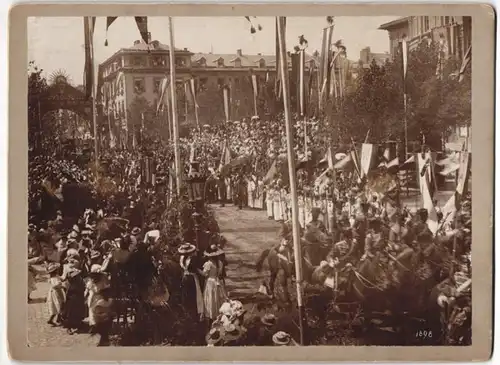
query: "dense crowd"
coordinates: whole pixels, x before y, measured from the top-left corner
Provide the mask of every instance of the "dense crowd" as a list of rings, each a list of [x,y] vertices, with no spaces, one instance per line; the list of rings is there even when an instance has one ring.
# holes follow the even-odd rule
[[[261,318],[258,328],[246,330],[242,303],[230,298],[225,288],[226,270],[225,241],[208,206],[191,203],[184,195],[176,197],[173,145],[152,140],[136,150],[107,150],[102,153],[98,170],[93,163],[75,162],[57,152],[29,157],[29,293],[36,289],[35,278],[38,274],[47,275],[49,290],[47,295],[48,325],[65,327],[69,333],[88,331],[101,334],[100,345],[108,344],[113,322],[141,321],[151,308],[174,308],[193,325],[192,341],[209,345],[264,344],[289,345],[295,343],[288,333],[281,331],[273,314],[269,313]],[[454,220],[439,215],[437,232],[431,232],[427,224],[429,213],[426,209],[408,211],[391,200],[368,195],[353,170],[328,176],[330,189],[324,198],[331,203],[331,210],[310,206],[302,226],[304,258],[304,278],[312,288],[319,286],[327,303],[343,286],[354,285],[365,304],[377,293],[387,294],[395,288],[402,293],[409,280],[418,293],[412,298],[435,295],[438,309],[470,294],[471,211],[469,198],[463,199]],[[240,210],[248,203],[247,183],[266,191],[269,218],[277,218],[275,210],[269,208],[275,195],[285,196],[288,192],[284,170],[279,166],[271,176],[273,161],[282,159],[286,152],[285,127],[282,121],[270,122],[254,117],[248,120],[204,127],[179,142],[184,176],[191,176],[194,165],[207,180],[205,192],[207,202],[226,203],[232,200]],[[286,203],[281,209],[282,228],[279,243],[263,253],[257,267],[267,258],[272,276],[261,292],[289,304],[288,280],[294,277],[291,226],[288,220],[290,208]],[[295,153],[298,161],[314,160],[313,154],[326,151],[325,144],[318,136],[318,122],[312,119],[306,124],[297,118],[294,128]],[[301,191],[307,191],[324,170],[317,157],[312,167],[298,173]],[[470,308],[470,303],[462,299],[453,315],[461,320]],[[193,211],[202,216],[201,221],[194,218]],[[201,322],[205,331],[199,331]]]

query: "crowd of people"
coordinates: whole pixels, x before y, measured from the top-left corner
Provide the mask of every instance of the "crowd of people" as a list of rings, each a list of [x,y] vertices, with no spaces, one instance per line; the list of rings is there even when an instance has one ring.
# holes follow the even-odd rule
[[[48,325],[65,327],[69,334],[84,331],[100,334],[100,345],[108,344],[113,321],[140,317],[145,303],[150,307],[161,307],[176,302],[192,323],[203,323],[207,336],[200,340],[208,345],[257,344],[291,345],[296,343],[288,333],[278,330],[276,317],[271,312],[261,318],[259,330],[255,333],[246,330],[242,303],[230,298],[225,287],[227,262],[224,250],[225,240],[206,206],[194,208],[204,217],[202,224],[192,218],[192,205],[184,196],[176,197],[173,144],[156,141],[135,150],[107,150],[102,152],[98,170],[93,163],[82,165],[56,153],[41,153],[29,157],[29,226],[28,230],[29,268],[28,299],[36,286],[35,276],[46,275],[49,287],[47,295]],[[310,207],[301,232],[308,281],[336,291],[343,283],[337,276],[346,268],[356,267],[355,276],[363,294],[371,286],[382,292],[404,276],[398,264],[404,263],[427,283],[426,291],[432,291],[436,284],[441,285],[437,293],[439,305],[450,302],[469,289],[460,287],[470,278],[471,221],[470,198],[463,200],[455,220],[439,216],[439,229],[435,234],[428,229],[428,210],[411,211],[364,193],[362,183],[351,173],[339,173],[330,178],[329,199],[334,207],[330,214],[317,207]],[[285,176],[277,172],[269,176],[274,161],[283,156],[286,150],[284,123],[264,121],[254,117],[248,120],[204,127],[180,141],[183,172],[188,178],[193,161],[206,178],[205,195],[207,202],[234,203],[240,210],[248,203],[247,183],[271,196],[278,191],[288,192]],[[261,259],[270,259],[271,279],[266,285],[266,293],[274,298],[275,278],[270,258],[275,252],[281,276],[280,284],[285,302],[290,302],[287,279],[294,277],[291,226],[287,219],[290,209],[286,205],[282,210],[283,227],[279,235],[281,242],[265,251]],[[294,127],[295,152],[298,161],[309,161],[318,150],[324,155],[326,144],[318,137],[318,122],[297,120]],[[315,165],[306,172],[299,172],[303,192],[324,170]],[[451,268],[443,258],[451,259]]]

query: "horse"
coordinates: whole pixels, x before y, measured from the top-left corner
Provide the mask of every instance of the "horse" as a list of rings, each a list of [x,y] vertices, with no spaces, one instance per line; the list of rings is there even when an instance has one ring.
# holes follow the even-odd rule
[[[322,260],[326,257],[330,250],[334,239],[327,234],[321,231],[317,228],[312,226],[308,226],[305,231],[304,236],[303,245],[304,255],[309,262],[314,266],[318,266]]]
[[[285,302],[289,304],[291,302],[288,290],[288,279],[292,278],[295,274],[294,259],[292,251],[291,253],[291,248],[287,247],[284,252],[280,252],[275,246],[274,248],[264,250],[259,257],[255,267],[257,272],[261,272],[265,260],[267,259],[267,261],[270,273],[269,284],[269,291],[272,298],[274,295],[275,283],[279,275],[279,283],[283,291],[283,298]],[[307,259],[303,258],[302,262],[303,274],[303,279],[306,281],[310,280],[310,276],[312,265]]]
[[[405,313],[420,314],[425,318],[433,319],[429,315],[428,299],[432,289],[439,281],[441,277],[442,265],[448,261],[443,255],[443,251],[438,250],[433,244],[423,251],[407,247],[399,255],[394,255],[390,252],[377,252],[374,256],[361,261],[357,267],[352,267],[348,274],[349,278],[348,294],[360,303],[366,318],[371,325],[377,312],[389,312],[394,319],[399,331],[411,330],[411,327],[406,325],[406,318]]]

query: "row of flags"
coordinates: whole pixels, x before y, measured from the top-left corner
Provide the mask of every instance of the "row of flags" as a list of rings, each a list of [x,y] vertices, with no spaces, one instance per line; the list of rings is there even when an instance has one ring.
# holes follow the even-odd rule
[[[89,98],[96,95],[94,88],[96,87],[94,77],[95,79],[94,61],[95,63],[94,50],[94,34],[96,22],[96,16],[92,17],[84,17],[84,40],[85,54],[84,77],[84,85],[87,98]],[[135,21],[138,29],[144,42],[147,44],[149,43],[148,21],[147,17],[135,17]],[[111,25],[113,24],[118,17],[106,17],[106,33]],[[99,67],[99,76],[97,77],[102,77],[101,67]],[[106,36],[105,44],[107,47],[108,43]]]

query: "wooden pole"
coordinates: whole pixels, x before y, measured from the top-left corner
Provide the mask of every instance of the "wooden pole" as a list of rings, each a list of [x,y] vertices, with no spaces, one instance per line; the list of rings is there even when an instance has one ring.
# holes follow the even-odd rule
[[[90,49],[92,54],[91,59],[92,64],[91,65],[93,71],[92,75],[93,79],[92,88],[92,108],[93,120],[94,142],[95,164],[96,175],[96,179],[98,179],[99,169],[99,139],[97,114],[96,99],[96,94],[95,75],[96,73],[94,59],[94,53],[93,40],[92,40]],[[87,21],[91,23],[91,17],[87,17]],[[91,33],[91,37],[93,37],[93,33]]]
[[[404,128],[405,148],[405,162],[408,158],[408,140],[407,119],[407,96],[405,91],[404,96]],[[406,175],[406,192],[407,198],[409,195],[409,172],[407,167],[405,175]]]
[[[306,323],[304,303],[303,304],[302,271],[302,256],[300,231],[299,227],[298,210],[297,189],[295,169],[295,160],[293,144],[293,129],[291,117],[291,110],[289,90],[289,83],[288,64],[286,48],[285,33],[285,17],[278,17],[280,63],[280,70],[283,83],[283,94],[285,121],[287,142],[287,150],[292,212],[293,242],[294,248],[296,279],[297,300],[299,315],[300,341],[301,346],[305,344],[304,329]]]
[[[171,105],[174,149],[175,166],[176,174],[176,188],[177,196],[180,197],[182,177],[181,173],[182,169],[180,154],[178,122],[177,105],[176,84],[175,55],[173,21],[172,17],[168,17],[170,40],[169,44],[170,48],[169,54],[170,66],[170,75],[171,83],[170,81],[171,93]]]

